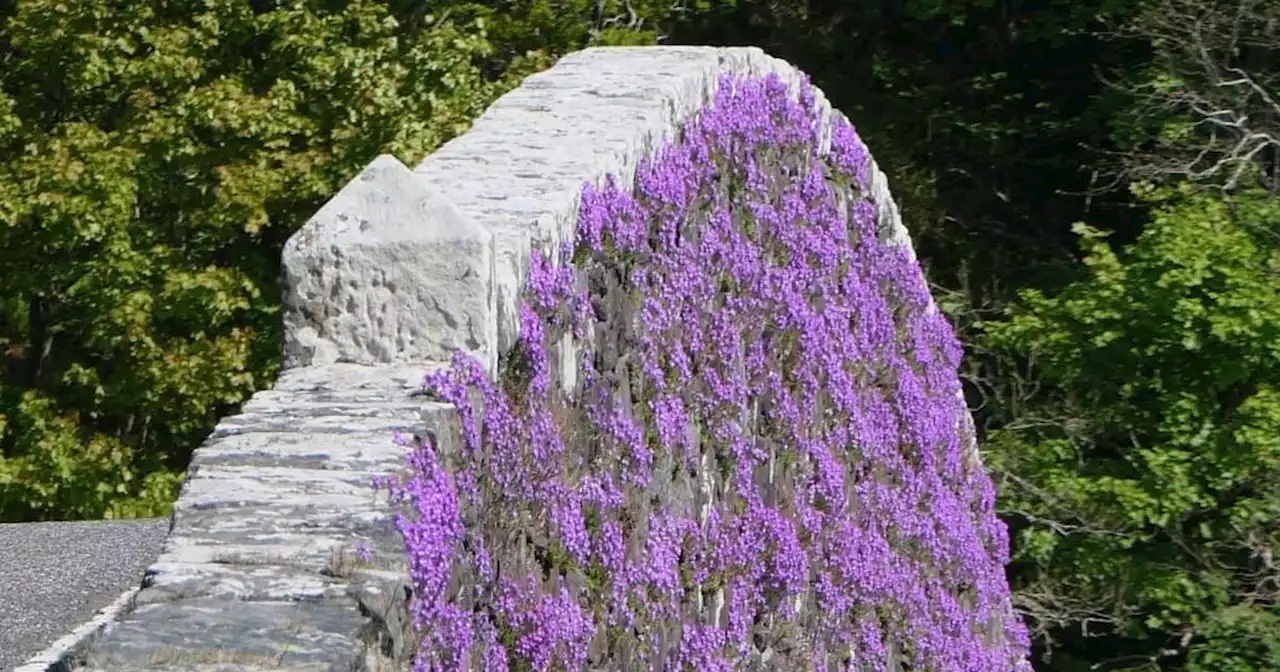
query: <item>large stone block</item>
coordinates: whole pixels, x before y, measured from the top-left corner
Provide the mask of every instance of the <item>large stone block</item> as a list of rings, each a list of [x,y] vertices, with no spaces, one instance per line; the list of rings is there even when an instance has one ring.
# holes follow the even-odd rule
[[[318,211],[286,244],[282,256],[284,279],[285,367],[341,363],[374,364],[447,361],[455,351],[466,351],[492,364],[496,356],[496,326],[493,290],[494,254],[493,235],[480,224],[462,214],[445,196],[390,155],[380,156]]]

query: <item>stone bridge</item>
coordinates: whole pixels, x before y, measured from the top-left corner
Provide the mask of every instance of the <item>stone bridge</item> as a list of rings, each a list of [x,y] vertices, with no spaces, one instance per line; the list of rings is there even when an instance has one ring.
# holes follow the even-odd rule
[[[473,355],[493,376],[520,334],[519,302],[534,249],[553,251],[574,238],[584,183],[600,184],[610,174],[626,186],[653,150],[676,138],[685,122],[710,103],[723,74],[759,76],[775,73],[795,89],[802,77],[793,67],[754,48],[648,47],[595,48],[572,54],[495,102],[471,129],[411,168],[390,156],[379,156],[296,233],[284,248],[285,367],[274,388],[254,394],[237,415],[223,419],[193,458],[162,554],[148,569],[140,590],[107,622],[70,644],[58,657],[24,669],[157,670],[402,670],[413,645],[405,603],[411,587],[403,542],[391,523],[393,511],[385,492],[370,488],[373,478],[403,471],[408,449],[391,440],[397,431],[457,443],[453,407],[422,393],[424,375],[442,369],[459,352]],[[871,162],[863,195],[873,205],[879,239],[909,251],[911,246],[882,172]],[[958,420],[969,464],[977,460],[966,412]],[[835,115],[816,92],[822,116]]]

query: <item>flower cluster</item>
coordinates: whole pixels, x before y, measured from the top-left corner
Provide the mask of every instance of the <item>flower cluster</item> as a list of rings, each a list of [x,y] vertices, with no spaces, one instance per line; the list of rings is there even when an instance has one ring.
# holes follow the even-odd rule
[[[686,124],[680,139],[641,165],[633,185],[586,186],[582,197],[577,240],[554,258],[535,253],[520,315],[521,336],[496,382],[465,356],[426,383],[459,410],[462,447],[446,457],[427,444],[413,454],[412,477],[396,488],[413,512],[401,520],[415,584],[414,621],[427,632],[418,669],[622,669],[731,670],[772,657],[791,669],[902,669],[981,672],[1021,669],[1027,635],[1012,610],[1003,571],[1009,540],[995,513],[992,483],[968,452],[957,374],[961,349],[908,252],[879,241],[875,208],[866,198],[870,159],[849,123],[831,119],[829,151],[822,151],[824,124],[807,81],[796,96],[781,79],[724,77],[712,104]],[[573,386],[558,376],[566,363],[579,369]]]

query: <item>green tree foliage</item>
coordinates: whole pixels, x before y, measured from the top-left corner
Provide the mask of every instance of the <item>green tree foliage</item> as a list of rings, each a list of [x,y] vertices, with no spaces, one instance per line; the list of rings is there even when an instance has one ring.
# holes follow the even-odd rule
[[[372,157],[387,151],[412,164],[464,129],[493,99],[558,54],[589,43],[653,40],[653,34],[615,3],[509,3],[503,11],[466,3],[264,0],[65,2],[50,0],[0,1],[0,268],[0,520],[149,516],[167,512],[192,450],[220,417],[273,379],[279,350],[278,255],[284,239]],[[497,50],[490,30],[507,42]]]
[[[1078,225],[1088,274],[1052,295],[1029,289],[1003,319],[984,324],[991,346],[1017,353],[1033,370],[1040,391],[1027,397],[1016,418],[987,437],[985,460],[1000,481],[1000,507],[1015,529],[1016,551],[1012,574],[1021,607],[1041,634],[1067,644],[1047,670],[1280,670],[1280,568],[1273,563],[1280,539],[1280,203],[1262,190],[1227,196],[1184,183],[1176,188],[1138,187],[1137,194],[1154,207],[1154,218],[1137,240],[1117,255],[1101,231]]]

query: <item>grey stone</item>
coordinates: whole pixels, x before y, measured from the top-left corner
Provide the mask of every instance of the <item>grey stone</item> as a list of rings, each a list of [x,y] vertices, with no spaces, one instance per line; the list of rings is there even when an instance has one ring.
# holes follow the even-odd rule
[[[290,367],[344,362],[375,364],[447,360],[456,350],[471,353],[491,362],[496,355],[496,337],[491,296],[493,237],[486,229],[458,212],[427,180],[414,175],[392,156],[379,156],[287,241],[282,258],[285,277],[284,318],[286,327],[285,365]]]
[[[401,665],[408,666],[416,643],[409,606],[412,595],[412,587],[407,579],[393,580],[352,585],[347,592],[359,604],[361,613],[370,619],[369,630],[366,639],[377,642],[383,656]]]
[[[196,598],[137,606],[128,619],[99,642],[85,659],[85,668],[105,672],[127,672],[162,669],[191,669],[200,665],[231,665],[281,669],[344,672],[364,669],[365,654],[361,634],[367,624],[354,603],[345,598],[314,604],[291,602],[240,601],[233,603],[218,599]]]

